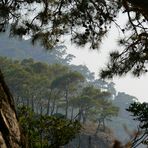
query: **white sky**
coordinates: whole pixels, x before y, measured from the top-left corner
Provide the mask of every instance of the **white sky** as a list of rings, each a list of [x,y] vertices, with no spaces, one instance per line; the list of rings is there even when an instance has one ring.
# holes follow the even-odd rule
[[[93,72],[95,72],[95,74],[97,77],[99,73],[99,69],[101,69],[106,64],[108,60],[109,52],[116,48],[117,47],[116,42],[117,39],[119,34],[118,30],[113,26],[112,30],[110,32],[106,38],[101,46],[99,51],[93,50],[89,50],[87,47],[83,48],[78,47],[73,45],[66,45],[68,50],[67,51],[67,52],[75,55],[76,57],[73,61],[72,63],[76,64],[80,64],[85,65]],[[148,74],[146,75],[141,76],[140,78],[136,78],[131,75],[128,74],[127,76],[118,78],[114,78],[113,82],[117,85],[115,86],[117,90],[118,91],[125,92],[130,95],[132,95],[138,98],[141,102],[145,101],[148,102],[148,93],[147,86],[148,78]],[[119,21],[121,21],[125,19],[124,17],[121,17]]]

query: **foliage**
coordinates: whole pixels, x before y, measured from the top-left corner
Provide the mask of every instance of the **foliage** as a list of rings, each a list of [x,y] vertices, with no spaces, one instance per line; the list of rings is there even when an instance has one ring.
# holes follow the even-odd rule
[[[91,72],[86,65],[76,65],[70,64],[72,65],[69,65],[72,70],[80,72],[85,78],[87,81],[93,81],[95,79],[94,74],[94,72]]]
[[[105,70],[102,70],[100,74],[102,78],[111,78],[115,75],[119,75],[120,76],[129,72],[130,71],[133,75],[138,76],[142,74],[147,72],[147,68],[148,52],[148,25],[148,10],[146,5],[148,5],[148,1],[146,0],[139,1],[137,0],[123,0],[122,3],[124,10],[123,12],[127,14],[128,18],[128,21],[126,25],[123,29],[121,29],[124,35],[118,42],[121,50],[117,50],[111,53],[110,56],[110,60]]]
[[[84,78],[80,73],[76,72],[70,72],[68,73],[67,73],[61,76],[56,78],[56,79],[52,81],[51,85],[51,89],[57,89],[61,91],[62,91],[64,100],[65,100],[66,107],[65,108],[65,115],[67,119],[68,116],[68,111],[69,105],[69,101],[72,96],[76,91],[77,90],[79,90],[76,88],[84,82]]]
[[[91,42],[90,47],[94,49],[99,47],[98,45],[105,33],[106,33],[111,22],[114,21],[114,18],[117,14],[122,4],[117,0],[113,0],[110,4],[107,0],[99,1],[92,1],[94,0],[89,1],[63,0],[59,1],[55,0],[50,1],[46,0],[42,1],[35,0],[27,1],[29,0],[19,1],[14,1],[10,0],[12,1],[6,2],[0,1],[1,11],[0,10],[1,26],[1,32],[4,32],[8,25],[11,18],[11,20],[10,35],[13,36],[18,35],[20,38],[24,35],[30,35],[32,38],[32,42],[33,44],[38,41],[45,47],[50,49],[59,42],[60,38],[63,34],[67,34],[71,33],[71,37],[72,41],[80,45],[84,45],[88,42]],[[82,27],[84,31],[80,32],[80,27]],[[39,8],[41,9],[36,9]]]
[[[109,119],[113,116],[117,116],[118,114],[118,107],[115,107],[110,100],[107,99],[106,96],[110,96],[110,93],[106,92],[101,92],[100,89],[96,88],[93,86],[88,86],[84,87],[81,93],[77,97],[73,98],[72,103],[73,106],[74,104],[74,107],[79,109],[79,121],[82,121],[84,123],[87,121],[103,122],[108,119]]]
[[[66,144],[71,140],[80,132],[81,126],[79,122],[77,121],[73,121],[73,122],[67,119],[61,118],[59,118],[55,116],[51,116],[41,115],[37,114],[34,112],[29,108],[25,106],[21,106],[17,109],[20,124],[25,135],[27,137],[26,142],[30,148],[39,147],[46,147],[57,148]]]
[[[114,114],[112,102],[107,100],[111,94],[106,91],[102,91],[98,88],[96,88],[92,85],[88,85],[83,76],[79,73],[75,71],[73,72],[67,67],[63,66],[59,64],[54,64],[50,65],[40,62],[36,62],[32,59],[25,59],[21,61],[13,61],[7,58],[0,58],[1,63],[1,67],[11,90],[14,96],[16,105],[26,105],[27,107],[31,107],[32,111],[34,111],[39,114],[53,115],[56,114],[61,113],[65,115],[65,117],[73,119],[78,117],[78,120],[84,122],[91,120],[95,121],[102,116],[103,113],[107,113],[106,114],[103,119],[103,120],[115,115]]]
[[[127,110],[132,113],[132,116],[134,116],[134,120],[138,120],[140,122],[139,125],[139,130],[137,134],[134,138],[132,142],[133,147],[135,147],[139,145],[141,143],[148,145],[148,103],[143,103],[135,102],[131,104]]]
[[[71,38],[72,42],[77,44],[83,46],[87,43],[90,43],[90,48],[95,49],[99,47],[99,43],[102,41],[102,37],[106,34],[110,27],[112,22],[116,24],[116,25],[124,35],[124,38],[119,41],[120,45],[124,45],[124,49],[120,52],[116,51],[110,54],[110,62],[108,65],[106,70],[102,70],[101,77],[105,78],[106,77],[111,78],[115,75],[121,75],[131,71],[134,75],[138,76],[142,73],[147,72],[146,68],[147,54],[147,44],[148,40],[147,35],[148,28],[147,27],[148,12],[146,7],[148,4],[147,0],[143,0],[139,2],[138,0],[114,0],[110,1],[106,0],[99,0],[101,1],[91,0],[87,1],[83,0],[79,1],[73,0],[64,0],[58,1],[54,0],[50,1],[46,0],[42,1],[38,0],[32,0],[16,1],[10,0],[9,2],[5,1],[0,1],[0,9],[1,7],[0,16],[1,23],[0,28],[0,32],[4,32],[8,27],[8,25],[11,21],[10,28],[10,36],[18,36],[21,38],[25,35],[29,35],[31,38],[33,44],[38,41],[46,48],[50,49],[61,41],[61,35],[71,34]],[[116,17],[120,11],[121,11],[128,16],[128,22],[126,26],[122,28],[117,24]]]
[[[4,58],[0,58],[1,63],[0,66],[5,76],[7,84],[8,84],[12,93],[14,97],[16,105],[17,104],[23,104],[28,106],[32,106],[32,109],[38,108],[39,109],[40,104],[45,104],[46,101],[50,93],[50,85],[53,79],[69,71],[68,68],[59,64],[48,65],[44,63],[38,62],[36,62],[32,59],[25,59],[21,61],[11,61],[10,59]]]
[[[51,85],[51,88],[57,88],[64,89],[68,89],[68,86],[74,83],[75,84],[76,84],[78,80],[78,82],[84,81],[84,78],[80,73],[76,72],[70,72],[68,73],[67,73],[59,77],[56,77],[58,78],[54,80]]]

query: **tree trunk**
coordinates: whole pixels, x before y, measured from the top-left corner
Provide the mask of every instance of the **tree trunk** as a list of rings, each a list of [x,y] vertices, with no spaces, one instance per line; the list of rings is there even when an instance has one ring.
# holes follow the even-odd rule
[[[104,128],[106,127],[105,124],[105,119],[103,117],[102,121],[103,127],[103,131],[107,130]]]
[[[35,99],[33,95],[31,98],[31,108],[34,113],[34,99]]]
[[[71,111],[71,120],[73,120],[73,115],[74,117],[73,113],[74,115],[74,106],[72,104]]]
[[[95,134],[96,135],[97,135],[100,129],[101,121],[100,119],[98,122],[97,128]]]
[[[80,106],[79,111],[78,121],[81,122],[82,114],[82,108]]]
[[[56,114],[57,114],[59,110],[59,106],[57,104],[56,106]]]
[[[49,96],[47,106],[47,111],[46,115],[49,115],[50,110],[50,106],[51,100],[52,91],[51,89]]]
[[[52,105],[51,114],[49,115],[53,115],[55,112],[53,111],[55,111],[56,99],[57,98],[52,98],[54,99]]]
[[[0,73],[0,147],[3,148],[20,148],[22,145],[21,133],[18,121],[16,114],[16,112],[13,99],[7,86],[5,82],[1,70]]]
[[[68,109],[69,105],[68,96],[68,90],[66,90],[65,95],[66,106],[65,111],[65,117],[68,118]]]
[[[86,122],[86,111],[84,110],[82,110],[82,121],[84,125]]]

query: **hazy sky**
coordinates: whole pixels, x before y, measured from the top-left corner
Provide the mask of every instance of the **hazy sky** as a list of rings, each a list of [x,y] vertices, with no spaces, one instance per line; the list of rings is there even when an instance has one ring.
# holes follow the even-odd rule
[[[73,61],[74,64],[81,64],[85,65],[93,72],[95,72],[95,74],[97,77],[101,68],[106,65],[104,64],[107,63],[109,55],[109,52],[113,50],[113,49],[117,49],[117,45],[116,42],[118,38],[119,34],[120,35],[117,29],[113,26],[110,32],[103,42],[103,43],[100,48],[99,51],[93,50],[89,50],[87,47],[83,48],[78,47],[73,45],[66,45],[68,49],[67,52],[75,55],[76,57]],[[128,74],[126,77],[114,78],[113,82],[116,84],[116,89],[119,91],[125,92],[136,97],[141,101],[143,102],[144,101],[148,102],[148,91],[146,86],[148,81],[148,74],[146,75],[144,75],[138,78],[133,77],[132,75]],[[120,21],[126,18],[122,17],[121,17],[119,21]]]

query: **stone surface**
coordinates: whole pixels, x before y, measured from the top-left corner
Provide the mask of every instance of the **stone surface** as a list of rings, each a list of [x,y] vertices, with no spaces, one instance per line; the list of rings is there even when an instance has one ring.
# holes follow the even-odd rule
[[[21,134],[19,125],[18,120],[17,118],[15,109],[13,99],[9,90],[5,82],[2,74],[0,70],[0,148],[20,148],[22,145],[21,138]]]

